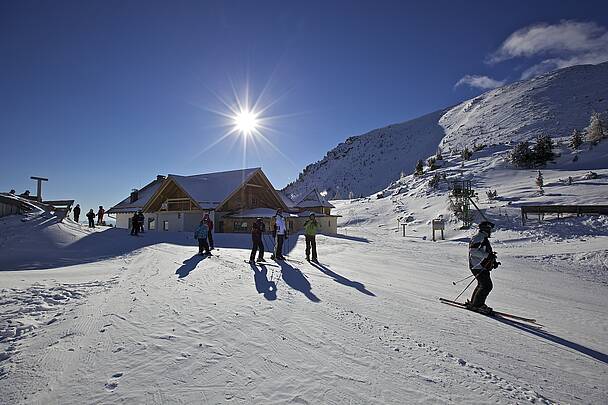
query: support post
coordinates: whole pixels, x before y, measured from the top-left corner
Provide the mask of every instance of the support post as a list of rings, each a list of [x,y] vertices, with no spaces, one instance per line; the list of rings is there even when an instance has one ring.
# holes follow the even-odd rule
[[[46,178],[31,176],[30,178],[34,180],[37,180],[37,193],[36,197],[39,202],[42,202],[42,181],[48,181],[48,179]]]

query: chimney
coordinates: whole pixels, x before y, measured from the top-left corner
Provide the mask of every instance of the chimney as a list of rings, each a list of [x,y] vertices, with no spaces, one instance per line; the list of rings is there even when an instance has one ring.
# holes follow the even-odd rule
[[[157,175],[157,176],[156,180],[159,181],[159,182],[164,180],[165,178],[165,176],[163,175]]]
[[[133,189],[130,195],[130,203],[134,203],[138,198],[138,189]]]

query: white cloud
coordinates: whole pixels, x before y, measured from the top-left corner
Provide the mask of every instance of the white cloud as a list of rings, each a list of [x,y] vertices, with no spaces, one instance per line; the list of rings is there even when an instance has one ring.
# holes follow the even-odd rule
[[[455,87],[458,87],[462,85],[469,85],[467,86],[483,89],[492,89],[504,85],[506,81],[501,81],[493,79],[487,76],[471,75],[465,75],[456,83]]]
[[[523,80],[552,70],[580,64],[597,64],[608,60],[608,29],[593,22],[581,22],[564,20],[557,24],[537,24],[522,28],[511,34],[503,43],[500,48],[488,57],[487,63],[493,64],[515,58],[544,57],[545,59],[525,70],[522,74]]]

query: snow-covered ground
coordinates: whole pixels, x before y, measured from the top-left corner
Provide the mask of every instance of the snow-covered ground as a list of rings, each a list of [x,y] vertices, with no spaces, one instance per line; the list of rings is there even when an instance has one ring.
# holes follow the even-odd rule
[[[319,237],[320,266],[293,261],[253,268],[242,260],[248,257],[249,235],[217,235],[217,257],[199,259],[190,234],[149,232],[137,238],[120,229],[87,229],[68,220],[58,224],[46,213],[22,223],[17,216],[0,219],[0,226],[11,233],[0,242],[0,403],[29,403],[256,403],[339,404],[468,403],[605,403],[608,396],[608,287],[605,277],[608,237],[603,230],[570,238],[535,238],[518,229],[500,230],[493,241],[503,265],[493,273],[495,288],[487,302],[496,308],[537,319],[544,326],[541,330],[522,323],[497,320],[441,304],[437,297],[454,298],[465,285],[452,286],[452,281],[468,276],[464,238],[470,231],[448,230],[450,240],[435,242],[421,239],[426,224],[413,225],[407,237],[400,236],[392,219],[396,202],[386,199],[336,202],[343,226],[339,237]],[[289,239],[290,257],[299,261],[303,259],[303,237]],[[584,259],[596,264],[599,275],[580,274],[578,261]],[[581,227],[596,219],[569,219]],[[425,200],[411,197],[411,204]]]

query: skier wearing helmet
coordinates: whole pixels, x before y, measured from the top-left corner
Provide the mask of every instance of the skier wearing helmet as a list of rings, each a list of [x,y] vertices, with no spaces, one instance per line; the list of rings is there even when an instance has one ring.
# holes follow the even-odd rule
[[[470,299],[465,304],[467,308],[484,314],[492,314],[492,309],[485,304],[486,299],[491,291],[493,287],[490,275],[491,270],[497,268],[500,264],[496,259],[496,255],[492,249],[489,240],[492,231],[495,225],[492,222],[484,221],[479,224],[479,232],[469,241],[469,266],[478,283]]]

